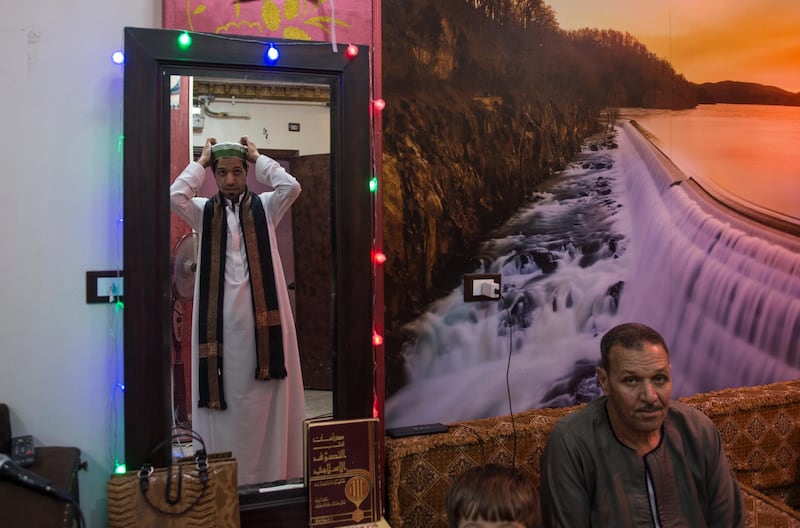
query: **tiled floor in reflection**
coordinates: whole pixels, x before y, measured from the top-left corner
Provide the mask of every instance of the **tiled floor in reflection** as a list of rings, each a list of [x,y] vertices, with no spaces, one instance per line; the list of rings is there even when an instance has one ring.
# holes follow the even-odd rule
[[[306,418],[325,417],[332,416],[332,391],[320,390],[309,390],[305,390],[306,414]],[[184,445],[177,443],[173,446],[174,450],[174,456],[177,457],[191,456],[192,452],[191,443],[189,442]]]
[[[331,415],[332,411],[332,391],[318,390],[310,390],[305,390],[306,412],[306,417],[309,418],[321,417],[327,415]]]

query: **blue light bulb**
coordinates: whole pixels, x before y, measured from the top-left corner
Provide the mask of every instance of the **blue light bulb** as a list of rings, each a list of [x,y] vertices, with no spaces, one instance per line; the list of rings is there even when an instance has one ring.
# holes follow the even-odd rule
[[[280,54],[277,48],[276,49],[271,43],[265,54],[265,59],[267,63],[274,64],[279,58]]]

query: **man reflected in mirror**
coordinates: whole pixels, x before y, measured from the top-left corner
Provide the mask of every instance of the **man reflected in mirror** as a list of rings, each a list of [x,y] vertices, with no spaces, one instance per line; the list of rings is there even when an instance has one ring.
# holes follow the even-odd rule
[[[170,187],[171,209],[200,235],[199,266],[196,275],[192,330],[192,428],[203,437],[209,452],[232,452],[238,463],[238,484],[243,485],[303,477],[302,424],[305,414],[305,404],[297,341],[286,282],[278,249],[275,228],[301,192],[301,185],[278,162],[259,152],[255,143],[245,136],[238,142],[217,142],[216,138],[208,137],[198,161],[191,161]],[[210,198],[196,196],[206,177],[209,166],[219,191]],[[273,189],[259,194],[249,191],[247,185],[248,163],[253,166],[256,180]]]

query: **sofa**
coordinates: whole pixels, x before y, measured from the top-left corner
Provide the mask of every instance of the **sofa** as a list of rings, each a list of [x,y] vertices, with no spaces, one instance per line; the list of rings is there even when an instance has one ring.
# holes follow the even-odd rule
[[[47,480],[56,488],[65,492],[73,499],[71,502],[46,495],[12,480],[4,478],[0,479],[0,525],[4,528],[53,528],[57,527],[70,528],[80,523],[78,470],[87,466],[81,460],[81,451],[77,447],[65,446],[44,446],[34,448],[34,462],[23,469]],[[10,421],[10,409],[6,404],[0,403],[0,453],[10,457],[13,439]]]
[[[562,417],[581,406],[527,410],[519,414],[447,424],[450,429],[446,433],[386,439],[386,481],[387,519],[392,528],[447,528],[444,501],[446,490],[452,480],[467,468],[489,462],[519,466],[528,472],[538,486],[540,456],[551,428]],[[679,400],[701,410],[713,420],[720,431],[725,450],[743,493],[745,503],[747,527],[762,528],[800,527],[800,475],[797,467],[800,450],[800,380],[759,386],[735,388],[700,394]]]

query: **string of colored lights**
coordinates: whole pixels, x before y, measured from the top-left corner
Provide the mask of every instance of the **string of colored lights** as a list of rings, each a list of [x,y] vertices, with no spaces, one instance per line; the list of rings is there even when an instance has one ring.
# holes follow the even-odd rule
[[[380,214],[381,190],[379,182],[377,130],[379,130],[381,113],[385,106],[385,102],[381,99],[375,99],[375,87],[372,75],[370,75],[371,110],[370,114],[371,122],[370,127],[371,147],[371,173],[368,186],[371,197],[371,209],[373,232],[371,248],[372,278],[372,330],[373,364],[373,391],[372,416],[380,419],[383,413],[383,397],[380,390],[383,385],[378,378],[382,373],[381,365],[383,365],[382,357],[384,340],[382,315],[379,311],[383,303],[378,293],[386,257],[382,250],[382,242]],[[370,72],[374,71],[373,57],[370,53]]]
[[[108,455],[108,463],[115,473],[124,473],[126,469],[124,458],[121,447],[122,443],[120,427],[122,414],[121,410],[125,388],[123,377],[121,357],[123,353],[121,344],[122,336],[124,302],[123,301],[124,290],[118,293],[114,288],[109,294],[109,329],[108,334],[110,354],[108,360],[108,370],[113,384],[109,393],[108,408],[109,430]],[[118,276],[122,277],[123,261],[123,237],[124,218],[122,209],[124,201],[123,177],[122,173],[124,145],[124,137],[121,133],[117,139],[116,162],[111,164],[117,168],[114,180],[118,188],[116,222],[116,253],[114,257],[114,269],[118,270]],[[112,55],[112,63],[119,65],[124,64],[124,53],[116,50]],[[123,119],[123,111],[122,92],[120,89],[119,114],[119,126],[122,127]]]
[[[265,45],[264,62],[268,65],[275,65],[279,62],[280,56],[280,47],[295,46],[326,46],[329,44],[322,42],[299,41],[293,42],[282,41],[279,45],[275,43],[241,37],[227,35],[203,34],[204,37],[224,39],[224,40]],[[187,31],[183,31],[178,36],[176,41],[179,48],[184,50],[188,49],[192,46],[193,40],[191,33]],[[115,50],[111,55],[111,60],[116,64],[124,64],[125,60],[125,55],[123,50]],[[358,55],[359,47],[350,43],[345,50],[346,58],[353,59]],[[334,49],[334,53],[338,52]]]

